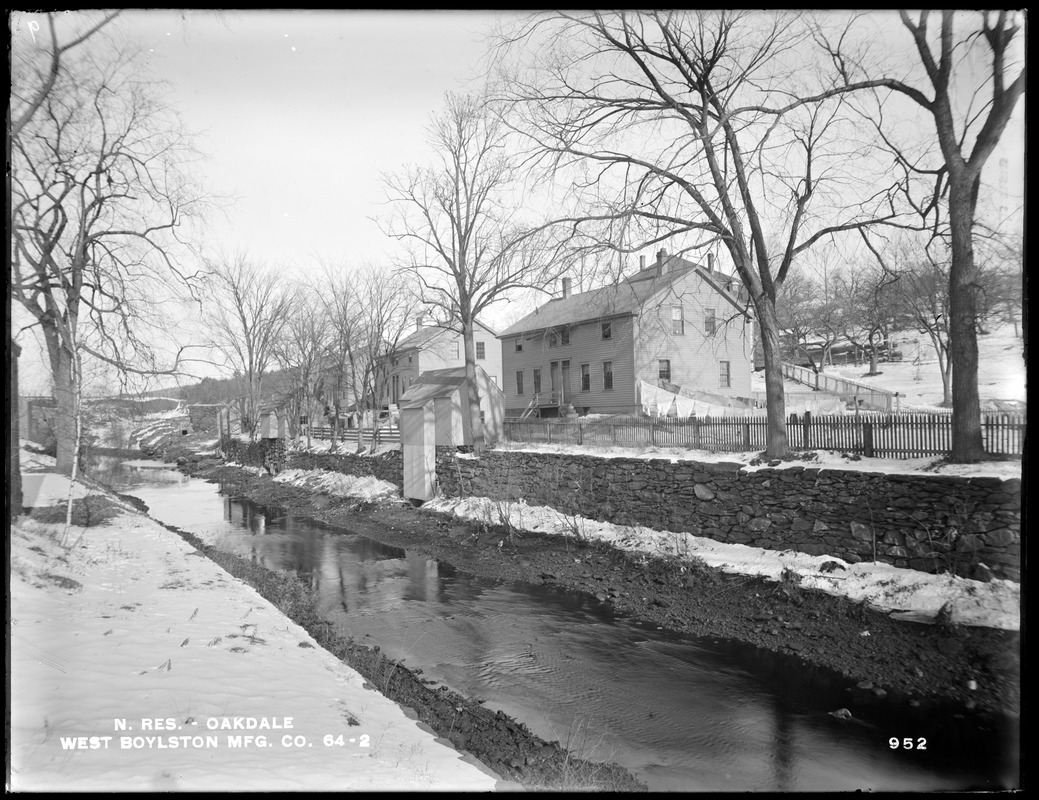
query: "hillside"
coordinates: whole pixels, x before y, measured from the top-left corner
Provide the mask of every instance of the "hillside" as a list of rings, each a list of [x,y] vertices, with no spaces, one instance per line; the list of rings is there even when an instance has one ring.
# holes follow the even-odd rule
[[[868,364],[831,366],[824,370],[829,374],[845,377],[876,388],[905,395],[900,405],[918,410],[940,409],[943,396],[942,380],[934,351],[925,335],[913,332],[897,336],[907,344],[903,348],[903,360],[899,362],[883,362],[879,365],[880,375],[867,377]],[[1024,404],[1026,398],[1026,369],[1023,352],[1023,340],[1014,336],[1012,326],[1003,326],[979,337],[979,394],[983,405],[989,400]],[[752,376],[752,390],[764,392],[764,373],[759,371]],[[787,380],[784,386],[789,393],[810,391],[806,386]]]

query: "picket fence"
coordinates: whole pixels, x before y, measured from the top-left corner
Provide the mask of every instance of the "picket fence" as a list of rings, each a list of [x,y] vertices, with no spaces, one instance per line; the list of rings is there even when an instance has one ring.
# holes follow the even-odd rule
[[[506,419],[504,426],[505,439],[519,443],[531,442],[627,447],[651,446],[680,447],[718,452],[745,452],[763,450],[766,445],[766,421],[764,417],[708,417],[685,420],[638,417],[614,417],[601,420],[529,419]],[[952,448],[952,420],[950,416],[930,414],[868,414],[837,416],[817,416],[808,413],[788,418],[787,430],[790,446],[795,449],[820,449],[856,453],[871,457],[911,458],[947,454]],[[1009,415],[984,415],[982,426],[985,450],[989,455],[1022,455],[1024,446],[1025,417]]]
[[[401,442],[400,429],[396,425],[382,424],[377,433],[377,444],[396,444]],[[339,441],[357,443],[359,432],[357,428],[340,428],[337,437]],[[332,429],[328,426],[314,426],[311,430],[311,436],[316,439],[331,440],[332,436]],[[371,444],[371,428],[367,428],[363,431],[365,443]]]

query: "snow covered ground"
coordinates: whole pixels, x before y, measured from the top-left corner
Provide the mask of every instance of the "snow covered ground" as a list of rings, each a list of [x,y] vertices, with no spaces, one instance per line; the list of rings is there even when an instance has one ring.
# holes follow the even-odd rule
[[[826,368],[825,373],[845,377],[868,386],[904,395],[901,406],[924,410],[938,408],[943,400],[943,388],[936,355],[926,335],[913,332],[907,332],[896,336],[904,359],[899,362],[883,362],[878,366],[882,375],[867,377],[868,365],[840,365]],[[1003,325],[992,329],[988,334],[978,337],[979,357],[978,387],[980,400],[1026,401],[1026,372],[1021,339],[1014,336],[1012,325]],[[752,377],[752,390],[765,391],[763,372],[755,372]],[[785,381],[786,390],[792,392],[804,392],[809,388],[795,382]]]
[[[498,782],[482,767],[445,744],[329,653],[247,585],[231,577],[172,532],[130,510],[107,525],[73,529],[63,544],[63,527],[20,517],[11,529],[10,634],[10,791],[116,791],[437,790],[492,791]],[[68,481],[56,474],[25,474],[26,502],[39,506],[61,502],[68,496]]]

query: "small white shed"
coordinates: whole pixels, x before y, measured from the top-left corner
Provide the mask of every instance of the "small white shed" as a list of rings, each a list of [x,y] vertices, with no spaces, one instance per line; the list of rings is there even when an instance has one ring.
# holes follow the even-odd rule
[[[405,497],[424,501],[432,498],[435,480],[435,446],[470,446],[473,442],[471,421],[468,412],[468,392],[464,366],[424,372],[409,387],[399,402]],[[481,368],[477,366],[477,380],[485,442],[491,444],[502,436],[504,416],[504,393]]]
[[[265,439],[275,438],[282,439],[288,439],[288,425],[287,412],[283,409],[266,408],[259,413],[258,428],[258,438]]]

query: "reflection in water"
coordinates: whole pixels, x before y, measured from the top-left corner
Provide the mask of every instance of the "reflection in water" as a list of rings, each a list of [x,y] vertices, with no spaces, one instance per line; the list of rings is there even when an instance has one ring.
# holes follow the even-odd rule
[[[207,542],[273,569],[295,573],[316,591],[324,617],[357,640],[378,644],[389,658],[399,658],[464,694],[485,698],[487,707],[505,711],[548,740],[559,740],[586,757],[622,763],[655,789],[704,791],[925,790],[1000,787],[1003,776],[1017,774],[1013,764],[998,765],[1000,748],[1012,760],[1014,730],[993,729],[983,753],[978,731],[946,718],[932,719],[898,708],[874,723],[838,721],[826,713],[842,706],[853,707],[857,718],[867,712],[853,706],[845,685],[824,671],[744,645],[683,637],[616,618],[609,607],[589,597],[545,587],[511,586],[468,577],[415,553],[216,493],[214,486],[200,481],[163,482],[137,474],[124,477],[127,482],[144,481],[131,492],[147,502],[154,517],[193,532]],[[887,739],[906,730],[921,736],[926,729],[937,746],[924,758],[888,750]]]

